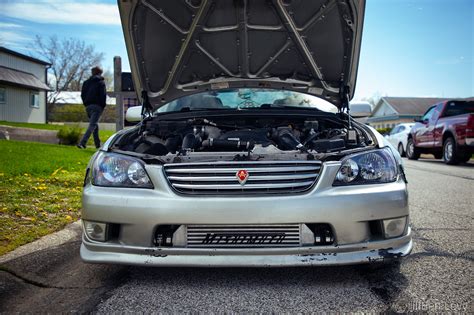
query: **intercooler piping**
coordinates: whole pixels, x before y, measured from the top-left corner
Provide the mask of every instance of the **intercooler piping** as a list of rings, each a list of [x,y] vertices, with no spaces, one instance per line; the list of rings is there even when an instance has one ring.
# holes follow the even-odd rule
[[[230,140],[226,139],[218,139],[210,138],[202,142],[202,146],[203,148],[219,150],[251,150],[255,147],[255,142],[251,141]]]

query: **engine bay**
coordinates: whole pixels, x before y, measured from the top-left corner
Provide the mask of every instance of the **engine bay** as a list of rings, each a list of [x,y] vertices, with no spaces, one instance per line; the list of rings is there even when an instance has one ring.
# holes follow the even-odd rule
[[[372,142],[368,134],[356,126],[350,126],[347,120],[337,118],[334,113],[329,116],[311,117],[300,115],[294,117],[288,116],[267,116],[263,117],[256,115],[241,116],[225,115],[214,115],[210,117],[201,116],[179,119],[168,119],[164,117],[151,117],[143,121],[140,126],[135,128],[118,139],[114,145],[115,149],[151,156],[189,156],[196,153],[243,154],[254,154],[273,155],[285,153],[290,153],[312,155],[325,154],[366,147]]]

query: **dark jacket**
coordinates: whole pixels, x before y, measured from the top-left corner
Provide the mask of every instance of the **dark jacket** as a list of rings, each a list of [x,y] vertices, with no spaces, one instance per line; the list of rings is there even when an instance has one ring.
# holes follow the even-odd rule
[[[96,75],[97,76],[92,76],[84,82],[82,86],[81,97],[84,105],[87,106],[93,104],[98,105],[105,109],[106,103],[106,87],[104,79],[102,76]]]

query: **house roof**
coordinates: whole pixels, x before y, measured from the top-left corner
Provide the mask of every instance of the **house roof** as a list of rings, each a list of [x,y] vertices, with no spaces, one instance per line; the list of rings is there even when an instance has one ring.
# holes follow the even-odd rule
[[[43,65],[48,66],[52,65],[51,64],[45,61],[29,56],[23,54],[16,51],[14,51],[2,46],[0,46],[0,52],[3,52],[8,54],[13,55],[20,58]]]
[[[0,83],[2,83],[34,89],[41,90],[49,90],[48,86],[34,75],[30,73],[17,70],[1,66],[0,67]]]
[[[56,97],[57,99],[56,104],[60,105],[73,104],[82,104],[81,93],[82,92],[76,91],[63,91],[59,93],[58,93]],[[115,105],[116,101],[115,97],[110,97],[108,94],[106,97],[106,104],[109,105]]]
[[[399,115],[421,115],[425,113],[428,108],[437,103],[442,102],[448,100],[447,98],[434,98],[412,97],[382,97],[379,102],[376,106],[373,111],[374,112],[382,105],[384,101],[390,105]]]

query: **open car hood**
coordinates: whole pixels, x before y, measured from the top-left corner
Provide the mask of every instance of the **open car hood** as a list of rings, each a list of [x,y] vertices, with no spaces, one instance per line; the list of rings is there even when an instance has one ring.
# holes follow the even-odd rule
[[[356,81],[365,5],[365,0],[129,0],[118,0],[123,29],[135,87],[138,92],[146,92],[149,101],[154,109],[180,97],[208,90],[242,88],[263,88],[292,90],[318,96],[341,108],[346,105],[353,95]]]

